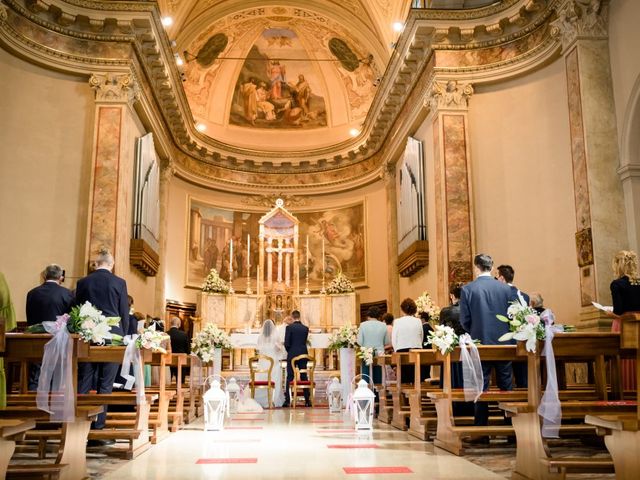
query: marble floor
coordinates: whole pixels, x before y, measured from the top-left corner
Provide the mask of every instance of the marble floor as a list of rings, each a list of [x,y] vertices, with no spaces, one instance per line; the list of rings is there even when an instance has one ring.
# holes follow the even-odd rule
[[[504,477],[471,462],[433,447],[432,443],[418,440],[385,424],[377,423],[373,433],[355,433],[348,418],[341,414],[329,414],[327,409],[284,409],[255,414],[236,414],[228,421],[228,428],[220,432],[203,432],[201,420],[172,435],[134,460],[128,462],[96,457],[89,460],[91,477],[103,480],[144,479],[297,479],[369,478],[384,479],[409,478],[418,476],[433,479],[499,479]],[[353,468],[373,468],[376,473],[346,473]]]

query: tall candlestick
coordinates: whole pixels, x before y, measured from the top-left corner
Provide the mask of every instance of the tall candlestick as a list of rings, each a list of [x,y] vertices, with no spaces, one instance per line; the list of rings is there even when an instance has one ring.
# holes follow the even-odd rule
[[[251,265],[250,260],[250,236],[251,235],[247,234],[247,266],[248,270],[249,271]],[[248,272],[248,276],[251,274]]]
[[[321,293],[324,294],[326,293],[325,286],[325,245],[324,236],[322,239],[322,258],[321,262],[322,266],[322,286]]]
[[[231,238],[230,241],[230,247],[229,260],[229,264],[230,280],[232,279],[233,265],[233,238]]]
[[[307,234],[306,241],[306,268],[305,283],[306,283],[304,292],[302,292],[306,295],[310,294],[309,285],[309,237]]]

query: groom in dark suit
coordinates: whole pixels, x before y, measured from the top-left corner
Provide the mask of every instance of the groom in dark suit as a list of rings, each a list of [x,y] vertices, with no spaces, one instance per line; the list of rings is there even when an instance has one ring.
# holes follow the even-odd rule
[[[515,300],[516,296],[508,285],[502,283],[491,276],[493,261],[489,255],[479,254],[474,259],[474,270],[477,278],[462,288],[460,302],[460,324],[470,334],[473,339],[480,340],[483,345],[498,345],[503,343],[497,340],[510,330],[508,324],[497,320],[496,315],[507,315],[507,310],[511,301]],[[482,362],[482,367],[484,379],[484,390],[488,389],[491,370],[495,368],[497,384],[500,390],[512,391],[512,369],[511,362]],[[488,425],[488,404],[484,402],[476,402],[474,425]],[[488,437],[481,440],[488,441]]]
[[[282,407],[288,407],[290,404],[290,384],[293,380],[294,376],[293,368],[290,361],[298,355],[308,354],[307,345],[307,341],[309,332],[309,328],[301,323],[300,318],[300,311],[294,310],[291,315],[293,322],[286,327],[285,334],[284,346],[287,352],[287,375],[285,395],[285,401]],[[309,389],[304,389],[305,406],[311,406],[309,398]],[[306,369],[307,360],[302,360],[297,363],[299,368]],[[302,380],[306,380],[306,375],[303,374]]]

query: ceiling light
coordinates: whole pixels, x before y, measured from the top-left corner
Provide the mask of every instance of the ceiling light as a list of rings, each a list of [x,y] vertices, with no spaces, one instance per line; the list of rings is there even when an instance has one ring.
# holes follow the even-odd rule
[[[184,63],[183,59],[180,56],[176,55],[176,63],[178,66],[182,66]]]
[[[404,25],[402,22],[398,21],[397,21],[393,23],[393,30],[396,32],[402,32],[403,28],[404,30]]]
[[[163,26],[168,27],[172,25],[173,23],[173,18],[169,16],[165,17],[162,17],[161,22]]]
[[[352,137],[356,137],[360,134],[360,130],[356,128],[354,128],[350,129],[350,132],[349,132]]]
[[[204,132],[206,129],[207,128],[205,124],[201,123],[197,123],[196,126],[196,130],[198,130],[200,132]]]

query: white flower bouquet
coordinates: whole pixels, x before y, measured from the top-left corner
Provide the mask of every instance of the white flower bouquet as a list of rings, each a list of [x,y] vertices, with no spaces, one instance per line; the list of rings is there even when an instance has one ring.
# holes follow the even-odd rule
[[[429,293],[425,291],[416,299],[417,313],[415,315],[419,317],[421,313],[425,312],[429,314],[430,321],[437,322],[439,319],[441,309],[434,303]]]
[[[341,294],[354,292],[354,287],[351,281],[340,271],[332,280],[327,288],[327,294]]]
[[[206,278],[202,286],[202,291],[206,293],[221,293],[226,294],[230,292],[230,287],[228,283],[220,277],[216,269],[212,268]]]
[[[437,349],[444,355],[452,352],[455,347],[459,344],[459,338],[452,327],[441,325],[436,325],[433,331],[429,332],[428,337],[428,341],[432,346],[432,347]]]
[[[199,357],[203,363],[207,363],[213,360],[213,356],[215,348],[232,349],[230,338],[226,332],[220,329],[215,324],[207,324],[204,329],[195,336],[192,340],[191,347],[192,353]]]
[[[166,349],[161,345],[171,338],[165,332],[156,331],[156,325],[152,324],[151,326],[146,328],[136,339],[136,346],[141,349],[148,349],[154,352],[167,353]]]
[[[344,325],[337,331],[332,334],[329,339],[329,350],[337,350],[341,348],[354,348],[358,346],[357,341],[357,335],[358,331],[357,327],[350,324]]]
[[[361,359],[367,366],[372,365],[375,352],[373,347],[359,347],[356,353],[357,357]]]

